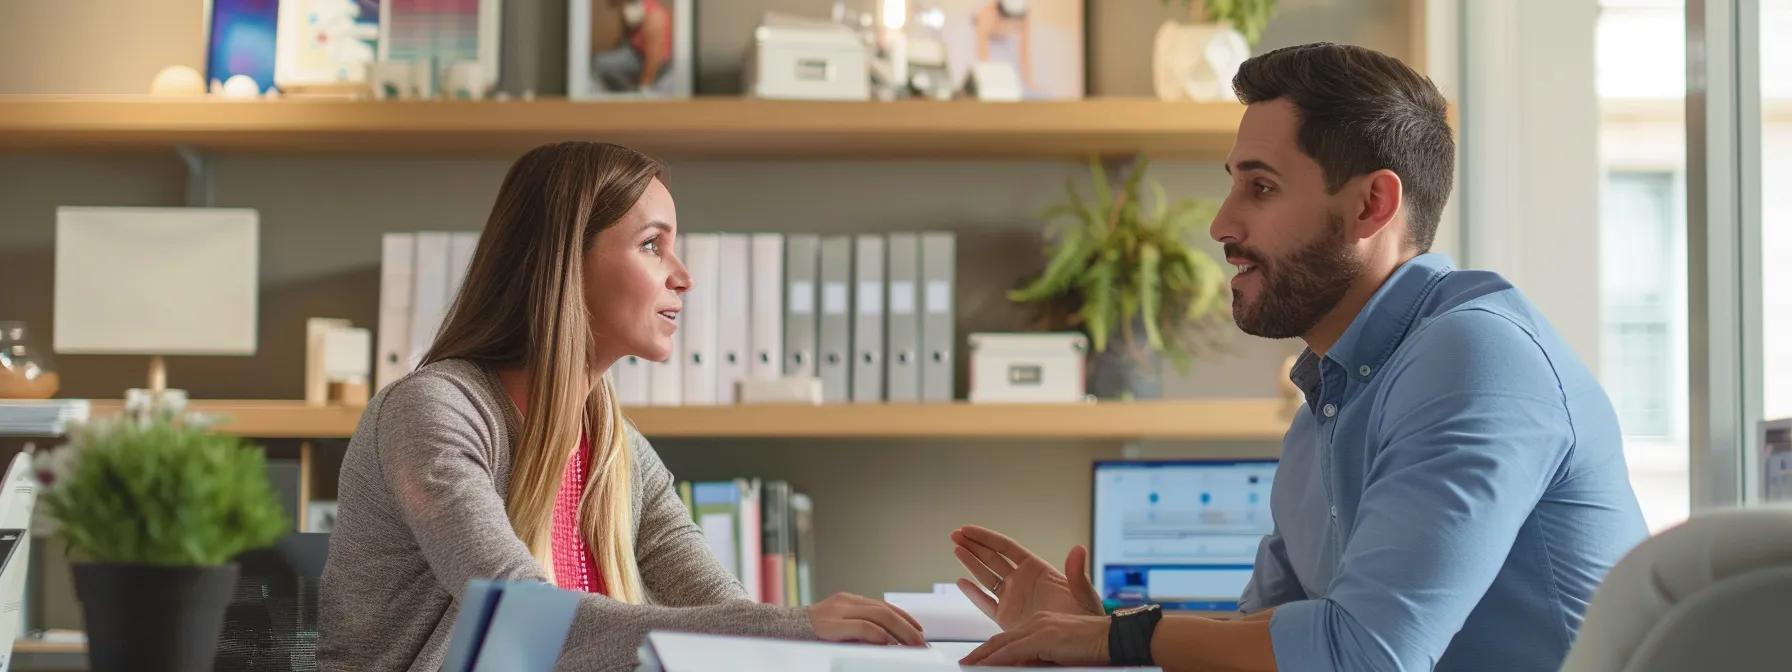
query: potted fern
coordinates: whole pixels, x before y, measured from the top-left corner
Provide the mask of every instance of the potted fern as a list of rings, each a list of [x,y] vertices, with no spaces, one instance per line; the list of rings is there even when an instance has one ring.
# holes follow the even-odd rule
[[[1025,286],[1009,293],[1010,300],[1042,306],[1050,327],[1074,326],[1087,332],[1093,351],[1089,390],[1100,398],[1153,398],[1161,395],[1161,359],[1166,357],[1185,374],[1207,328],[1220,323],[1226,309],[1223,273],[1212,259],[1186,242],[1210,222],[1216,206],[1211,202],[1191,199],[1169,200],[1161,184],[1144,180],[1148,163],[1142,156],[1134,163],[1118,191],[1112,190],[1100,165],[1091,160],[1092,199],[1084,199],[1072,182],[1066,185],[1067,201],[1046,210],[1042,215],[1052,225],[1045,270]],[[1153,202],[1148,207],[1139,191],[1148,183]]]
[[[1275,11],[1276,0],[1161,0],[1166,7],[1180,4],[1187,9],[1186,20],[1168,19],[1160,27],[1155,37],[1153,67],[1155,90],[1160,99],[1168,101],[1183,100],[1210,101],[1231,99],[1230,83],[1243,61],[1247,59]]]
[[[38,457],[41,509],[49,519],[54,537],[66,543],[72,560],[76,594],[82,603],[92,670],[211,670],[225,610],[231,600],[238,573],[232,559],[243,551],[271,545],[286,529],[286,515],[274,497],[260,452],[237,439],[174,420],[106,419],[71,428],[68,444]]]

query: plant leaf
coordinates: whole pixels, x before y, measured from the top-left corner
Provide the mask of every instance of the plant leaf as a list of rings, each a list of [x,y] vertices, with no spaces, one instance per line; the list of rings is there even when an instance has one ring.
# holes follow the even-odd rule
[[[1096,209],[1101,220],[1105,222],[1113,204],[1113,197],[1104,171],[1097,157],[1090,156],[1090,169]]]
[[[1136,284],[1137,294],[1141,309],[1147,342],[1152,349],[1160,351],[1164,349],[1164,341],[1159,325],[1159,292],[1162,279],[1159,273],[1160,252],[1155,245],[1147,244],[1141,247]]]
[[[1117,322],[1116,318],[1120,308],[1116,293],[1120,259],[1118,249],[1108,248],[1086,276],[1083,291],[1084,301],[1079,313],[1084,319],[1092,344],[1097,352],[1105,352],[1113,328]]]
[[[1071,288],[1086,266],[1092,250],[1086,230],[1081,227],[1065,227],[1060,233],[1060,238],[1041,276],[1025,287],[1008,293],[1010,301],[1025,302],[1034,302],[1051,299]]]

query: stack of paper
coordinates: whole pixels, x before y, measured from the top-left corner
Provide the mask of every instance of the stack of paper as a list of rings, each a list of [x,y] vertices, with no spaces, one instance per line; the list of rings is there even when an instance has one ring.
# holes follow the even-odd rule
[[[1002,669],[1050,669],[1060,671],[1089,670],[1149,672],[1160,668],[992,668],[960,666],[957,661],[975,649],[976,644],[943,644],[925,648],[839,644],[669,632],[652,632],[638,651],[640,662],[637,672],[957,672],[961,670]]]
[[[936,584],[932,593],[885,593],[885,601],[909,613],[920,623],[927,640],[935,642],[983,642],[1001,632],[1001,628],[970,601],[954,583]]]
[[[12,400],[0,401],[0,436],[43,436],[50,437],[63,435],[69,422],[83,423],[89,420],[91,409],[90,401],[71,399],[49,400]]]

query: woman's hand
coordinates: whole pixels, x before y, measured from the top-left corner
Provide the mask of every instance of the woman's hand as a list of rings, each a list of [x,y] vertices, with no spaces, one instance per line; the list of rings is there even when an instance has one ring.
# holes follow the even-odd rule
[[[805,609],[813,630],[821,640],[836,642],[857,642],[887,645],[925,646],[926,642],[920,624],[910,615],[898,608],[885,602],[847,593],[837,593]]]
[[[1087,551],[1080,545],[1072,548],[1066,558],[1063,572],[1005,535],[980,527],[968,526],[951,533],[955,555],[978,581],[959,579],[958,586],[981,610],[1005,630],[1013,630],[1039,613],[1101,616],[1105,613],[1088,575]]]

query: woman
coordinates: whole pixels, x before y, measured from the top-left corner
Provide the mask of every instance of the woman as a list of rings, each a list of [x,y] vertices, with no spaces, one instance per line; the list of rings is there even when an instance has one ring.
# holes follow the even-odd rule
[[[581,592],[577,617],[559,661],[561,669],[627,669],[645,632],[656,629],[922,645],[919,627],[908,615],[882,602],[841,593],[805,609],[755,604],[712,556],[674,490],[672,475],[622,415],[603,373],[624,355],[664,361],[671,351],[681,299],[693,281],[675,254],[676,216],[660,163],[627,148],[589,143],[565,143],[537,148],[518,160],[505,179],[458,297],[420,369],[380,391],[367,407],[342,463],[339,516],[322,582],[319,663],[324,670],[438,670],[458,611],[456,601],[470,578],[547,582]]]

